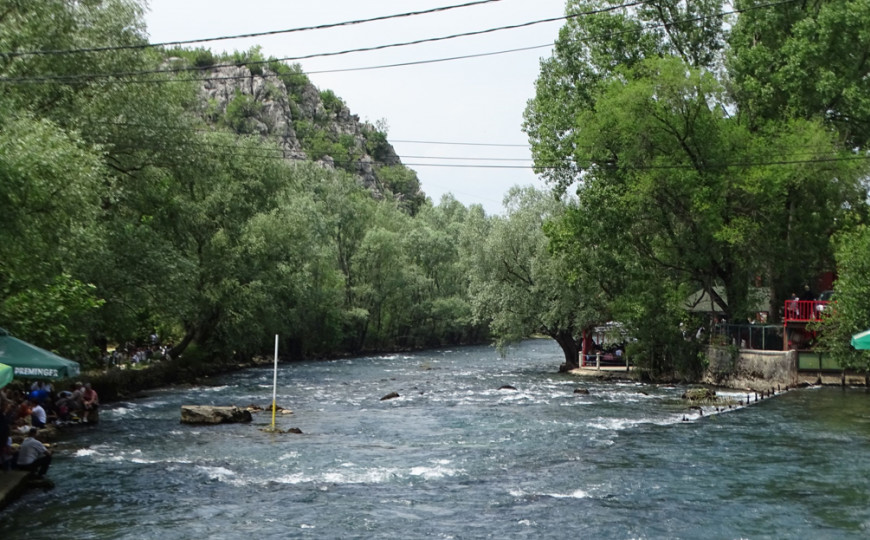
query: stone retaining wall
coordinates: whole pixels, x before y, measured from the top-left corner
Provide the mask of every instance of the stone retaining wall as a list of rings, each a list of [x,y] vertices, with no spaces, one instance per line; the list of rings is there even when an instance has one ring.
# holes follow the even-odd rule
[[[777,351],[743,350],[710,346],[706,349],[709,365],[702,381],[708,384],[731,388],[765,390],[778,387],[795,386],[800,382],[797,370],[797,351]]]

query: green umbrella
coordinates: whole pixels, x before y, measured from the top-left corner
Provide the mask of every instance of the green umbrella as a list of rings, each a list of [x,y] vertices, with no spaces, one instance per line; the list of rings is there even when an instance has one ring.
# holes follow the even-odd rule
[[[867,330],[854,335],[853,335],[851,339],[851,345],[856,349],[862,350],[866,350],[870,349],[870,330]]]
[[[4,330],[0,328],[0,362],[13,368],[15,377],[46,379],[60,379],[76,377],[80,374],[80,367],[78,363],[59,356],[51,352],[11,336]]]
[[[4,364],[0,364],[0,388],[3,387],[13,380],[13,368],[9,366]]]

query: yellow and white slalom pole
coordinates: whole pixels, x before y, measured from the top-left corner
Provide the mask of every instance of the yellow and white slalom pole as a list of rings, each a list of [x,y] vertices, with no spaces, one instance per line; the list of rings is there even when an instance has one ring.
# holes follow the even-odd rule
[[[277,382],[278,353],[278,339],[279,337],[277,333],[275,336],[274,362],[273,383],[272,419],[270,431],[275,431],[276,404]]]

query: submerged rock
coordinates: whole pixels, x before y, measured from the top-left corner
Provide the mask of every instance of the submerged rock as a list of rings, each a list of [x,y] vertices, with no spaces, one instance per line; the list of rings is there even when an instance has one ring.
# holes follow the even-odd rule
[[[584,388],[575,388],[573,392],[575,394],[582,394],[586,395],[590,393],[588,389]]]
[[[695,388],[693,389],[688,389],[682,396],[683,399],[687,399],[691,401],[701,401],[716,400],[716,393],[712,389],[706,388]]]
[[[517,389],[516,387],[509,385],[504,385],[500,387],[499,390],[511,390],[516,391]]]
[[[380,398],[381,401],[398,398],[401,396],[396,392],[392,392]]]
[[[252,416],[250,412],[234,406],[213,406],[191,405],[185,405],[181,407],[181,423],[188,424],[210,424],[233,423],[246,423],[252,421]]]

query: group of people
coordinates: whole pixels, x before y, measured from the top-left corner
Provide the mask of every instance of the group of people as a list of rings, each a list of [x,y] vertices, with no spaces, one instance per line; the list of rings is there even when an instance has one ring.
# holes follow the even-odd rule
[[[146,364],[171,359],[170,352],[173,344],[161,344],[156,342],[157,337],[154,333],[151,338],[153,341],[149,346],[136,346],[135,344],[129,343],[104,354],[102,360],[105,368],[119,367],[123,368],[124,366]]]
[[[63,390],[55,393],[51,383],[37,381],[32,384],[29,391],[7,390],[0,391],[0,469],[7,470],[14,468],[33,472],[40,476],[46,474],[51,462],[51,453],[38,438],[39,430],[51,423],[59,424],[77,422],[94,424],[98,422],[99,396],[89,383],[76,383],[68,390]],[[16,446],[13,441],[23,436],[23,440]]]

